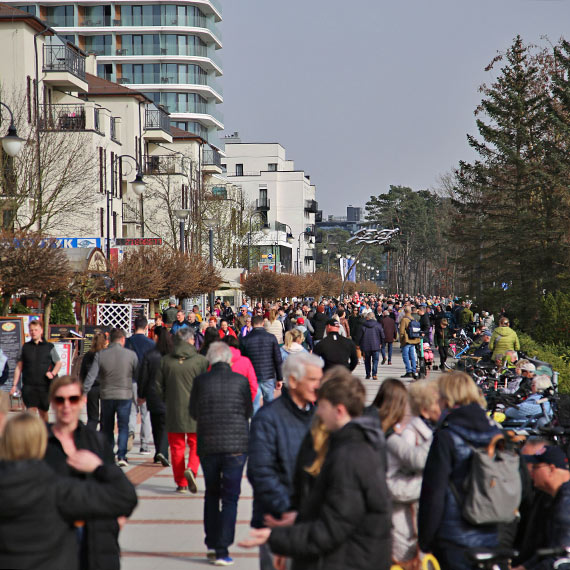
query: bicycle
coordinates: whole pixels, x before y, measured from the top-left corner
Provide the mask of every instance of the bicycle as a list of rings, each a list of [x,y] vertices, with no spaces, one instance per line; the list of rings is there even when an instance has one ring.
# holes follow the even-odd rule
[[[465,551],[465,556],[477,569],[484,570],[503,570],[506,568],[510,568],[511,561],[518,555],[518,552],[512,549],[504,548],[470,548]]]
[[[555,557],[556,559],[553,563],[552,568],[555,570],[570,570],[570,545],[565,547],[558,547],[552,548],[538,549],[536,553],[539,558],[543,559],[551,557]]]

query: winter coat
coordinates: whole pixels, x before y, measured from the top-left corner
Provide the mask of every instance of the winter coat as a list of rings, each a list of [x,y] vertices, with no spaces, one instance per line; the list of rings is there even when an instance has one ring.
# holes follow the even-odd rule
[[[411,321],[411,317],[404,316],[400,321],[399,327],[400,341],[402,348],[409,344],[414,345],[419,344],[422,339],[418,338],[410,339],[407,333],[407,327]]]
[[[118,541],[119,526],[115,517],[114,518],[85,520],[86,538],[87,570],[120,570],[120,549]],[[99,456],[106,465],[114,465],[114,458],[113,451],[102,433],[88,428],[80,421],[73,435],[73,438],[77,449],[87,449]],[[58,438],[54,435],[49,425],[48,443],[44,460],[60,477],[72,477],[78,480],[86,480],[88,476],[72,469],[67,463],[67,456]]]
[[[231,367],[233,372],[240,374],[246,377],[248,380],[252,396],[252,400],[256,398],[258,387],[257,378],[252,364],[249,358],[242,356],[240,350],[230,346],[230,350],[232,354],[232,358]]]
[[[379,351],[382,344],[384,343],[385,337],[383,326],[374,319],[367,319],[362,326],[360,333],[360,337],[356,342],[356,343],[364,353],[369,352]]]
[[[189,322],[185,319],[181,322],[177,320],[176,319],[172,325],[172,326],[170,331],[172,335],[175,335],[178,331],[179,330],[183,328],[190,328],[194,329]]]
[[[241,341],[242,354],[250,359],[254,367],[258,382],[274,379],[278,381],[282,381],[282,373],[281,369],[282,361],[278,343],[274,335],[268,332],[262,327],[254,327]]]
[[[523,402],[514,407],[507,408],[504,412],[507,418],[514,419],[525,419],[542,414],[542,408],[538,401],[544,398],[544,394],[536,393],[530,396]],[[545,401],[544,405],[546,413],[550,416],[551,410],[551,405],[549,401]]]
[[[233,372],[229,364],[222,362],[218,362],[212,366],[210,371],[196,377],[193,383],[190,401],[190,415],[197,421],[197,448],[199,457],[212,454],[246,454],[248,450],[249,428],[249,420],[253,411],[253,407],[249,382],[245,376]]]
[[[435,331],[434,340],[436,346],[443,348],[448,348],[451,334],[448,328],[442,328],[438,326]]]
[[[156,347],[144,355],[142,363],[139,369],[138,388],[138,397],[146,400],[147,406],[151,414],[166,414],[166,408],[163,400],[158,394],[156,386],[156,378],[161,365],[162,355]]]
[[[296,458],[303,439],[309,430],[314,413],[314,406],[310,405],[302,410],[293,402],[286,387],[283,387],[281,396],[273,401],[261,407],[255,415],[251,423],[247,476],[252,487],[254,495],[252,525],[256,529],[264,526],[263,519],[264,514],[271,514],[278,517],[290,509]]]
[[[401,434],[394,433],[387,438],[388,463],[387,476],[387,485],[393,502],[392,521],[392,555],[395,560],[403,561],[412,559],[415,555],[417,550],[417,523],[416,523],[423,471],[433,436],[432,431],[420,417],[413,417]]]
[[[489,347],[493,352],[492,359],[495,360],[498,354],[504,354],[509,350],[520,350],[520,343],[517,335],[515,331],[509,327],[499,326],[494,329],[489,343]]]
[[[386,343],[390,343],[397,340],[397,328],[396,323],[394,318],[389,316],[385,316],[387,317],[382,317],[381,322],[384,331],[385,341]]]
[[[311,323],[316,333],[313,336],[315,340],[321,340],[323,339],[326,327],[326,324],[329,318],[325,313],[321,313],[317,312],[311,321]]]
[[[189,409],[190,399],[193,383],[195,378],[206,371],[208,367],[208,362],[206,358],[198,353],[193,345],[186,342],[176,342],[173,353],[162,357],[161,364],[156,377],[156,388],[158,394],[166,404],[166,415],[165,428],[168,433],[196,433],[196,422],[190,415]]]
[[[264,327],[267,332],[274,335],[279,345],[283,344],[283,326],[281,322],[277,319],[275,319],[272,324],[268,319],[264,324]]]
[[[348,318],[349,326],[352,340],[356,342],[355,339],[359,338],[360,330],[365,320],[359,315],[351,314]]]
[[[331,434],[329,441],[329,449],[321,471],[309,495],[302,503],[294,526],[273,529],[268,542],[273,553],[292,557],[294,570],[389,570],[391,562],[390,552],[391,506],[385,477],[386,467],[383,451],[385,444],[384,437],[374,418],[362,417],[352,420],[341,429]]]
[[[434,436],[425,467],[420,498],[418,529],[420,549],[425,552],[430,552],[436,544],[441,549],[447,542],[456,547],[496,547],[498,542],[497,525],[471,525],[462,517],[461,510],[450,488],[449,482],[453,481],[457,490],[462,488],[462,484],[468,474],[472,452],[470,447],[485,447],[500,430],[487,416],[484,410],[478,404],[474,403],[453,409],[445,418]]]
[[[284,346],[280,347],[280,350],[283,362],[292,354],[297,354],[301,352],[308,352],[302,345],[294,341],[288,349]]]
[[[331,333],[315,347],[313,353],[322,357],[325,363],[324,371],[336,365],[342,365],[348,368],[352,371],[358,363],[355,343],[351,340],[343,337],[336,333]]]
[[[23,461],[0,461],[0,534],[2,538],[0,546],[0,568],[46,570],[77,570],[79,566],[76,532],[73,526],[74,521],[99,518],[108,520],[130,515],[137,503],[136,491],[119,467],[112,465],[101,465],[84,481],[58,476],[44,461],[28,460]]]
[[[219,333],[220,339],[224,339],[227,336],[231,336],[235,338],[237,338],[237,336],[234,330],[230,327],[229,326],[226,332],[225,332],[221,329],[219,329]]]

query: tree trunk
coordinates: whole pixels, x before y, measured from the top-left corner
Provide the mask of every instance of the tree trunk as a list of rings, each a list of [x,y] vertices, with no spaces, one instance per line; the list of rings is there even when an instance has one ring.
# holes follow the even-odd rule
[[[46,340],[49,336],[49,327],[52,305],[52,296],[46,296],[44,304],[44,337]]]

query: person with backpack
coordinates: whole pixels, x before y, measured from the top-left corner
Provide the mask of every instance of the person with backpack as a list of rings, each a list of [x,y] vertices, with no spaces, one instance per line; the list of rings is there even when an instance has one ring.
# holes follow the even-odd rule
[[[420,498],[418,525],[419,544],[422,552],[434,554],[443,570],[472,570],[472,566],[464,554],[467,548],[494,548],[498,546],[498,532],[499,524],[511,521],[516,517],[521,498],[520,457],[514,453],[506,452],[500,455],[500,461],[489,460],[488,454],[494,455],[494,443],[503,437],[501,431],[485,412],[486,403],[477,386],[466,373],[456,372],[440,377],[438,381],[439,394],[443,409],[439,427],[434,436],[425,467]],[[494,483],[486,479],[479,467],[486,457],[492,468],[488,473],[496,479]],[[491,502],[483,500],[479,492],[481,488],[485,489]],[[473,499],[478,500],[479,509],[473,509]]]
[[[416,347],[421,341],[421,327],[420,322],[413,319],[410,306],[405,308],[404,315],[400,322],[399,326],[400,342],[403,360],[406,368],[406,372],[401,378],[411,378],[418,379],[419,375],[417,374]]]

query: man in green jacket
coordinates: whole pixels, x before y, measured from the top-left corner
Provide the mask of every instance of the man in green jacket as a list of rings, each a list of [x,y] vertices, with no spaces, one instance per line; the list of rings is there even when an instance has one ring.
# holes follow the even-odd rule
[[[198,353],[194,345],[194,333],[192,329],[186,327],[179,330],[175,336],[175,346],[172,354],[166,355],[162,358],[156,381],[157,392],[162,398],[166,406],[166,427],[171,454],[171,462],[178,493],[187,493],[189,488],[192,493],[197,493],[196,477],[199,465],[199,458],[197,454],[197,445],[196,422],[191,418],[189,410],[190,396],[195,377],[207,371],[208,363],[206,358]],[[185,468],[185,458],[186,444],[189,448],[189,455],[187,468]]]

